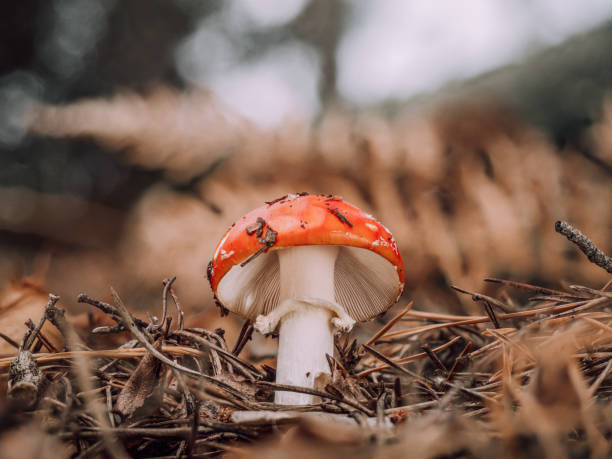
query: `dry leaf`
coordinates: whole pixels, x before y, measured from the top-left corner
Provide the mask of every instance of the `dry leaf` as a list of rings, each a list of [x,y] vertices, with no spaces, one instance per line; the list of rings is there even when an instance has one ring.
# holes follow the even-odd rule
[[[13,280],[5,285],[0,294],[0,332],[7,336],[18,344],[22,341],[26,328],[24,324],[29,318],[36,324],[44,313],[45,307],[48,301],[48,293],[41,287],[22,280]],[[63,345],[63,339],[60,332],[47,321],[42,328],[42,333],[57,349],[61,349]],[[0,338],[0,355],[16,355],[17,349],[4,340]]]
[[[147,353],[141,360],[138,366],[121,391],[118,397],[114,408],[125,417],[131,416],[140,408],[154,395],[159,383],[162,364],[159,360],[150,353]],[[162,340],[158,339],[153,345],[157,351],[161,351]]]

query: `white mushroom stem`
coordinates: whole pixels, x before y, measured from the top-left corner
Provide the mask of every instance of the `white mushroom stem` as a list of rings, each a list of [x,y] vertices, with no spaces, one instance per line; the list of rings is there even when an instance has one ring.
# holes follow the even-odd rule
[[[313,388],[317,377],[321,374],[330,372],[326,354],[333,355],[334,349],[334,334],[336,327],[348,332],[354,322],[334,300],[334,269],[339,248],[335,246],[326,246],[314,245],[289,248],[279,251],[280,277],[279,307],[267,316],[258,316],[255,326],[261,333],[271,333],[280,320],[278,356],[277,354],[277,383]],[[292,405],[301,405],[313,403],[312,395],[277,390],[274,401],[279,404]]]

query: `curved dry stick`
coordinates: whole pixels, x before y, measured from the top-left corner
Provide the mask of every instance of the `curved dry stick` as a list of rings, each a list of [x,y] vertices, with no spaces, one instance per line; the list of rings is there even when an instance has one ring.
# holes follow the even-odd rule
[[[173,278],[168,279],[164,279],[163,284],[164,286],[162,296],[162,316],[158,324],[152,327],[151,330],[154,332],[159,331],[163,327],[166,320],[167,314],[167,300],[168,292],[171,287],[172,283],[176,280],[176,276],[171,277]]]
[[[184,312],[181,307],[178,298],[173,289],[170,285],[169,292],[177,309],[178,321],[178,328],[179,330],[183,330],[184,326]],[[176,277],[173,278],[176,279]]]

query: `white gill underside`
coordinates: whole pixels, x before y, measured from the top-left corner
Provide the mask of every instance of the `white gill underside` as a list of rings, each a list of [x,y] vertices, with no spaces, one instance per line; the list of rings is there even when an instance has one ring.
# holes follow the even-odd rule
[[[357,321],[365,321],[385,311],[394,302],[399,291],[399,280],[397,272],[390,262],[370,250],[353,247],[337,247],[338,253],[335,263],[334,283],[335,291],[334,301],[342,306],[348,315]],[[217,295],[222,304],[230,310],[254,321],[261,314],[268,315],[282,303],[280,299],[280,266],[279,259],[281,254],[292,249],[278,249],[262,254],[248,263],[243,267],[236,265],[224,276],[218,286]],[[312,248],[321,246],[305,246]],[[319,298],[320,294],[313,297]]]

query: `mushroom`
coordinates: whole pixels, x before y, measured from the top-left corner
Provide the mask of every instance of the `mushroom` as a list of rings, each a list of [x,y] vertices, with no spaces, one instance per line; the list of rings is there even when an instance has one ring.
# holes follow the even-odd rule
[[[278,331],[279,338],[276,375],[277,383],[313,388],[319,374],[330,372],[326,354],[334,355],[334,334],[350,331],[355,321],[366,321],[384,312],[400,298],[404,283],[404,267],[397,245],[390,232],[370,215],[337,197],[301,193],[280,198],[250,212],[233,225],[220,240],[208,269],[208,277],[218,305],[255,322],[255,329],[266,335]],[[312,403],[312,395],[278,390],[275,395],[276,404],[299,405]]]

